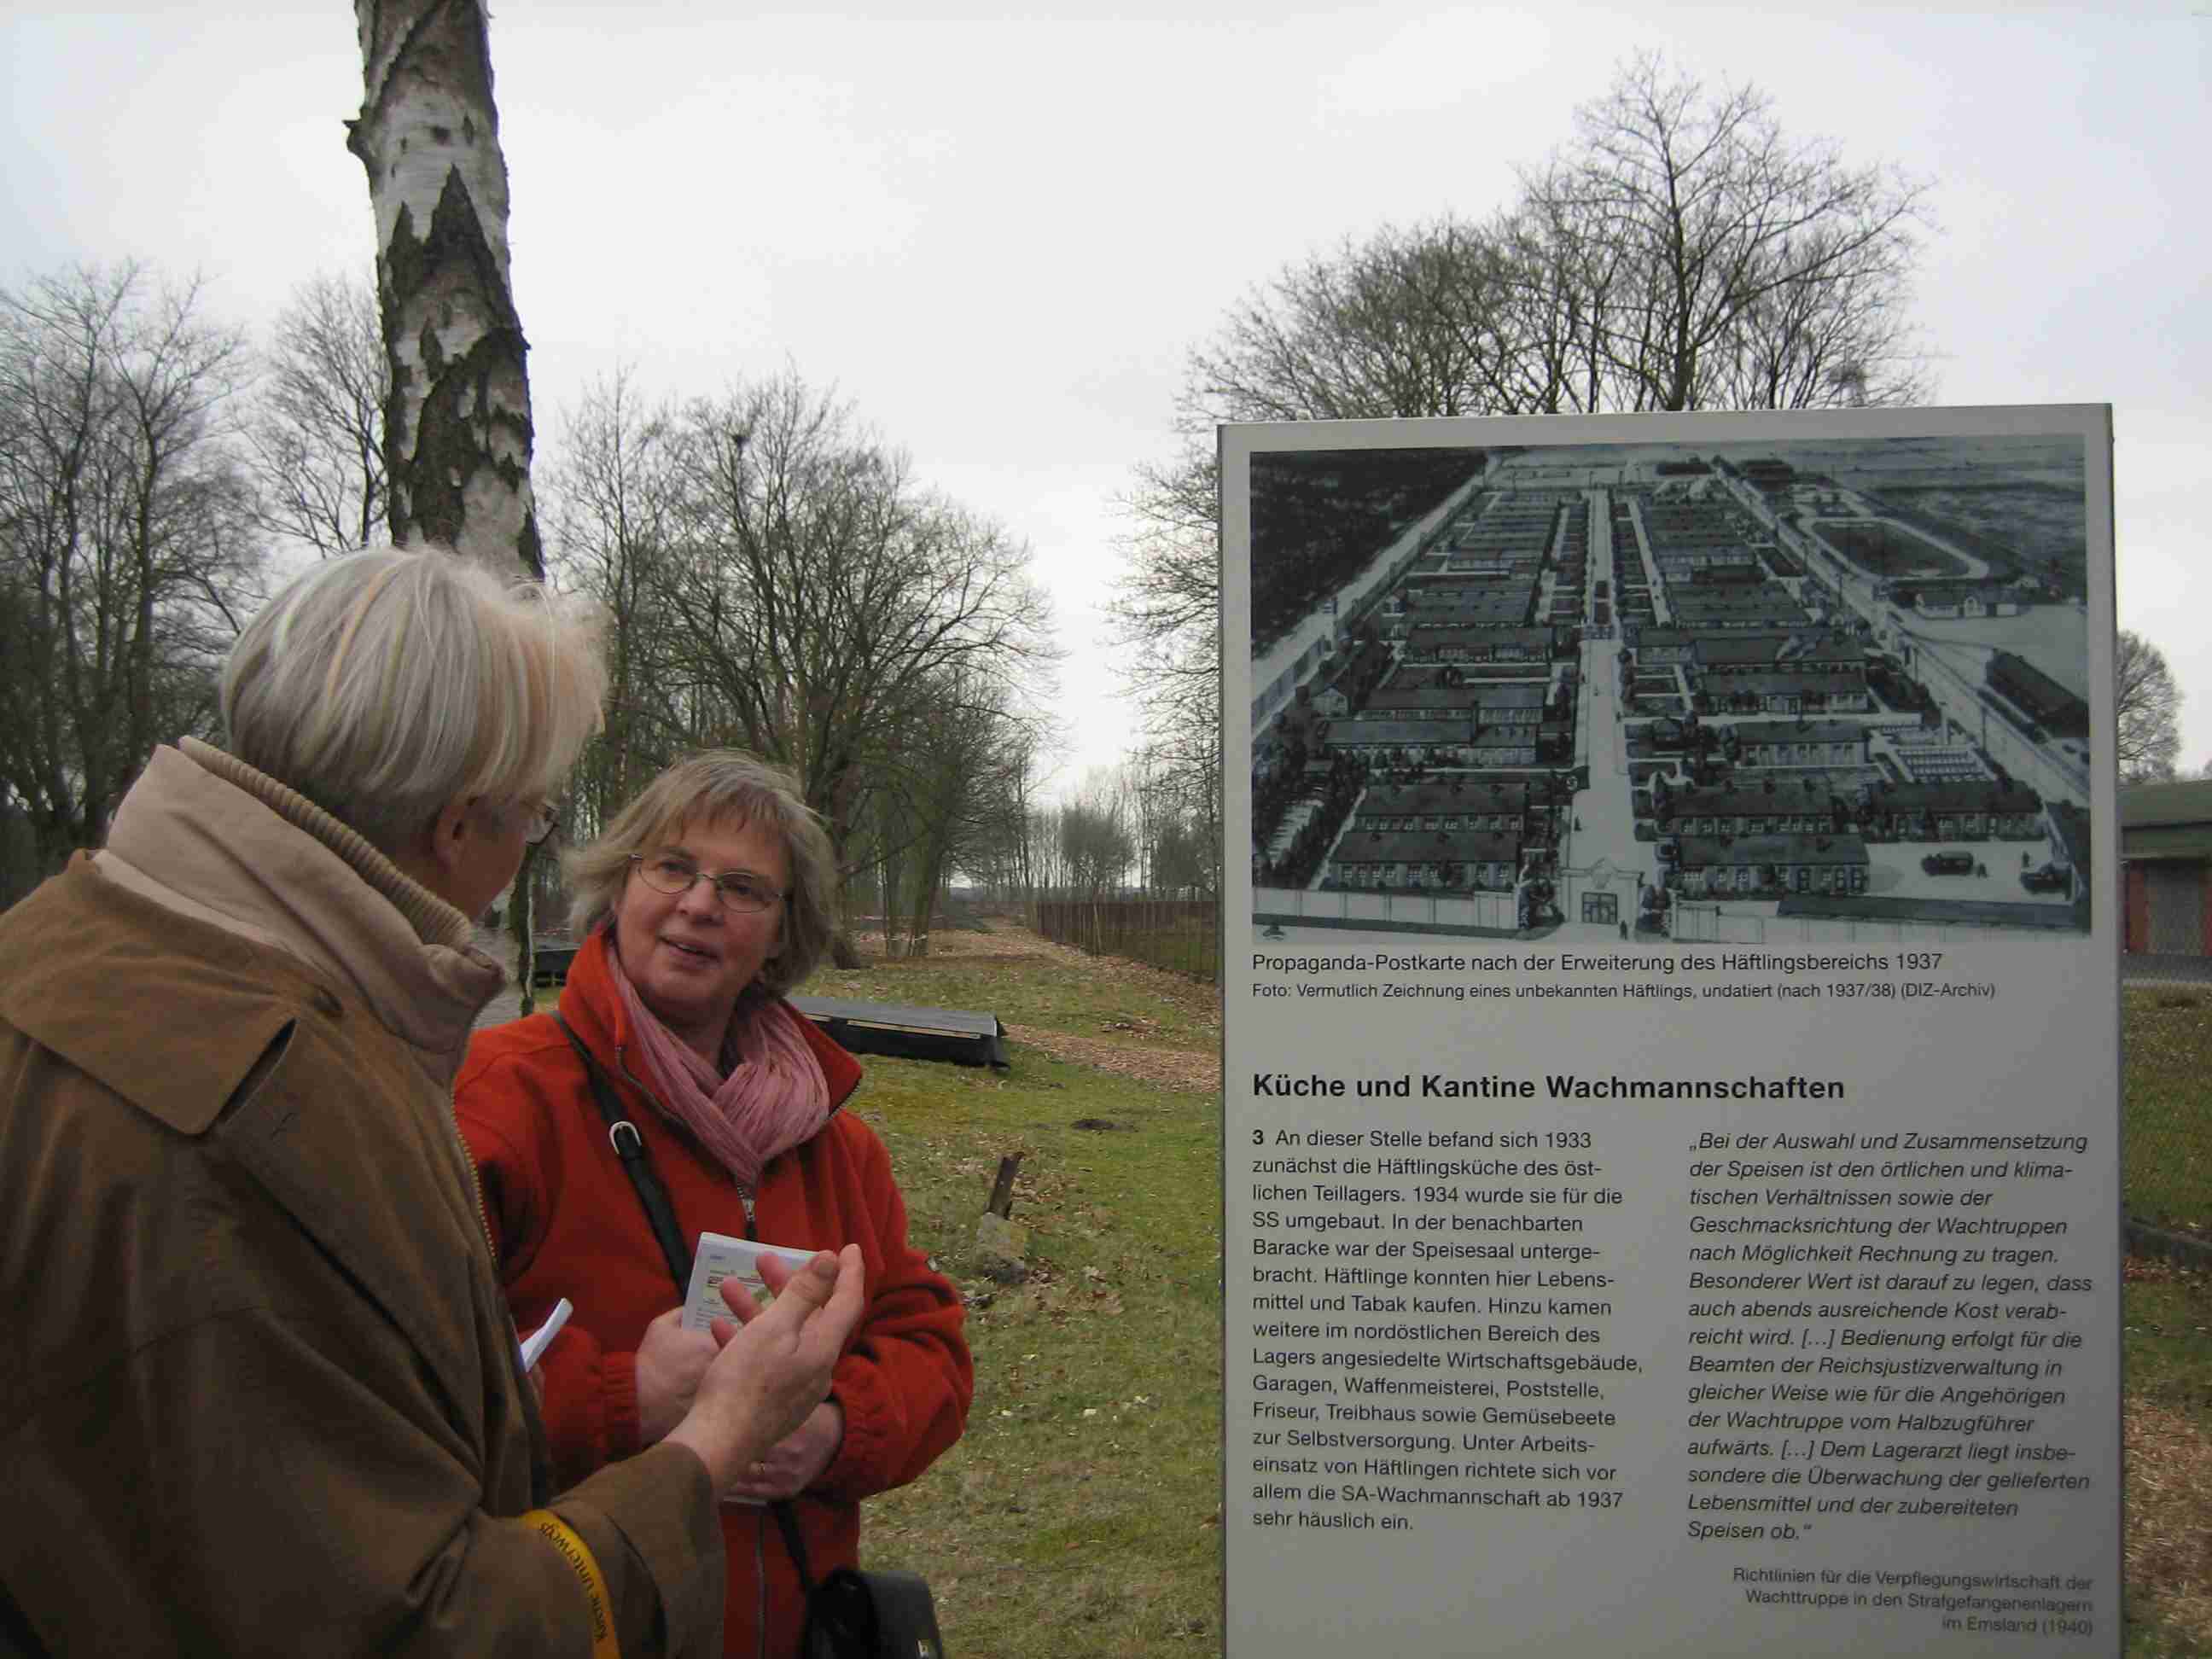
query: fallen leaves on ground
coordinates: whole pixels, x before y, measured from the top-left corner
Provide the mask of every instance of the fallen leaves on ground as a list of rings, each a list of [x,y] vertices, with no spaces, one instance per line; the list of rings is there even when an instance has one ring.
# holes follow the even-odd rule
[[[2147,1590],[2148,1605],[2134,1610],[2136,1619],[2154,1618],[2201,1643],[2212,1643],[2212,1440],[2189,1415],[2155,1404],[2130,1401],[2124,1414],[2124,1436],[2128,1495],[2124,1553],[2127,1579]]]
[[[1005,1031],[1016,1042],[1042,1050],[1054,1058],[1129,1076],[1159,1086],[1187,1090],[1218,1091],[1222,1085],[1219,1052],[1178,1050],[1147,1044],[1141,1039],[1095,1038],[1030,1026],[1007,1025]]]

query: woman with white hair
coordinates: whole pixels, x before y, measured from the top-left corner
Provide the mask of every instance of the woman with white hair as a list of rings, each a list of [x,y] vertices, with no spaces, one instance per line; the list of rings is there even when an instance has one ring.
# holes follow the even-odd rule
[[[712,1349],[702,1334],[680,1328],[678,1284],[703,1231],[812,1251],[858,1245],[865,1267],[866,1309],[820,1407],[723,1490],[729,1595],[723,1653],[787,1659],[799,1652],[805,1601],[794,1541],[811,1579],[859,1563],[860,1499],[915,1479],[961,1435],[974,1384],[959,1295],[908,1239],[904,1203],[882,1140],[842,1105],[861,1079],[856,1062],[784,1000],[824,955],[833,930],[836,868],[828,837],[787,775],[744,752],[724,750],[696,754],[664,771],[592,842],[564,860],[581,946],[569,970],[557,1012],[478,1032],[458,1084],[457,1110],[478,1165],[511,1304],[526,1323],[566,1297],[577,1314],[545,1358],[545,1415],[556,1469],[566,1479],[640,1455],[682,1417]]]
[[[0,919],[0,1298],[9,1310],[0,1391],[10,1501],[0,1522],[0,1649],[82,1652],[635,1653],[697,1650],[719,1640],[724,1577],[715,1498],[816,1408],[860,1303],[858,1255],[810,1261],[767,1313],[734,1305],[684,1413],[653,1452],[556,1492],[450,1091],[473,1021],[505,976],[471,942],[474,920],[508,884],[598,714],[605,677],[588,628],[544,593],[440,553],[374,550],[315,566],[284,590],[240,637],[220,682],[228,752],[190,739],[157,750],[117,811],[108,838]]]

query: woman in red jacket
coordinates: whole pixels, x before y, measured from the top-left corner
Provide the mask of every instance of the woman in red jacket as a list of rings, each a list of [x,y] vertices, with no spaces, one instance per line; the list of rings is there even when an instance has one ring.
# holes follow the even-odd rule
[[[868,1310],[834,1374],[830,1398],[723,1495],[729,1578],[725,1651],[769,1659],[796,1655],[803,1607],[796,1569],[767,1503],[792,1498],[813,1576],[858,1563],[859,1499],[915,1479],[961,1434],[973,1388],[958,1293],[908,1242],[905,1207],[881,1139],[842,1107],[860,1079],[857,1063],[782,1000],[817,963],[831,937],[835,864],[825,833],[783,774],[741,751],[696,754],[662,774],[592,843],[564,860],[581,947],[560,1000],[559,1011],[478,1032],[456,1086],[461,1127],[477,1161],[507,1292],[520,1326],[530,1329],[564,1295],[576,1311],[543,1361],[545,1418],[555,1468],[566,1480],[651,1445],[680,1419],[715,1347],[709,1334],[681,1328],[678,1291],[645,1208],[615,1151],[575,1037],[588,1050],[667,1191],[685,1249],[706,1230],[803,1249],[859,1243],[866,1266]]]

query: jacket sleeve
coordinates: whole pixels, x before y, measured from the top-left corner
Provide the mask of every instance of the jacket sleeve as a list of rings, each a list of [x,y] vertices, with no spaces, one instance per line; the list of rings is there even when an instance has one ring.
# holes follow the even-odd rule
[[[65,1515],[119,1549],[104,1565],[125,1580],[157,1588],[151,1612],[169,1635],[143,1645],[144,1632],[114,1632],[118,1644],[86,1643],[85,1651],[258,1652],[280,1631],[284,1651],[404,1655],[592,1655],[596,1616],[577,1568],[533,1522],[486,1514],[467,1450],[441,1424],[395,1406],[372,1376],[358,1376],[325,1331],[255,1315],[209,1321],[179,1333],[131,1361],[134,1413],[86,1429],[102,1456],[125,1452],[118,1439],[145,1436],[126,1464],[148,1476],[137,1491],[68,1477],[42,1455],[13,1498],[52,1519]],[[705,1469],[679,1448],[613,1469],[555,1498],[550,1506],[588,1553],[604,1596],[605,1618],[628,1656],[673,1650],[719,1632],[725,1559]],[[98,1601],[75,1525],[58,1528],[47,1569],[88,1579],[80,1588]]]
[[[173,1160],[165,1181],[246,1247],[188,1250],[145,1277],[143,1294],[175,1312],[159,1331],[118,1356],[103,1342],[55,1342],[33,1396],[16,1396],[0,1426],[0,1458],[9,1469],[9,1516],[0,1518],[0,1581],[50,1649],[96,1653],[593,1654],[595,1621],[617,1637],[625,1656],[719,1650],[726,1565],[706,1470],[682,1448],[663,1448],[605,1470],[549,1501],[598,1577],[597,1614],[571,1551],[527,1517],[487,1509],[488,1456],[526,1457],[522,1401],[495,1347],[427,1357],[388,1316],[378,1285],[357,1284],[312,1248],[274,1249],[265,1212],[227,1202]],[[122,1283],[126,1255],[86,1237],[79,1282]]]
[[[543,1388],[542,1413],[556,1478],[566,1485],[639,1450],[640,1438],[635,1352],[607,1346],[580,1321],[572,1321],[550,1344],[538,1368]],[[471,1066],[463,1073],[456,1091],[456,1114],[477,1172],[486,1218],[503,1284],[511,1292],[520,1267],[533,1259],[544,1237],[548,1205],[542,1179],[543,1158],[526,1131],[530,1115],[499,1112],[501,1083],[485,1070]],[[519,1331],[527,1334],[551,1312],[550,1304],[510,1302]],[[523,1085],[511,1079],[505,1085],[510,1095]]]
[[[973,1394],[973,1362],[964,1338],[964,1311],[957,1290],[908,1243],[905,1206],[882,1141],[855,1121],[842,1127],[854,1157],[866,1231],[860,1238],[868,1259],[871,1299],[860,1331],[833,1372],[831,1395],[845,1413],[844,1442],[813,1488],[824,1497],[854,1501],[914,1480],[962,1434]]]

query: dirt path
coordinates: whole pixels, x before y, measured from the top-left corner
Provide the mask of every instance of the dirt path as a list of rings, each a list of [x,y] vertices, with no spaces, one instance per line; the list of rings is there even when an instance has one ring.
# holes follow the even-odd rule
[[[1139,1042],[1088,1038],[1068,1033],[1010,1024],[1005,1028],[1010,1038],[1060,1059],[1135,1078],[1155,1085],[1198,1091],[1218,1091],[1221,1085],[1221,1066],[1218,1051],[1202,1053],[1146,1047]]]

